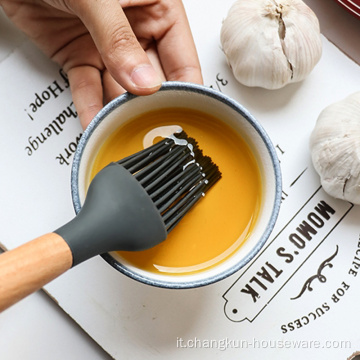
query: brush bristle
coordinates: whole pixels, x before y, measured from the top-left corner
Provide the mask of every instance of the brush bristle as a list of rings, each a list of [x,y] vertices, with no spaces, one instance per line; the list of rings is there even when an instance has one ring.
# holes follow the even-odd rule
[[[195,139],[188,137],[186,133],[182,131],[162,140],[159,142],[143,150],[119,161],[118,163],[127,169],[135,177],[148,193],[161,214],[168,233],[179,223],[182,218],[205,193],[221,178],[221,174],[216,164],[215,165],[209,156],[204,156]]]

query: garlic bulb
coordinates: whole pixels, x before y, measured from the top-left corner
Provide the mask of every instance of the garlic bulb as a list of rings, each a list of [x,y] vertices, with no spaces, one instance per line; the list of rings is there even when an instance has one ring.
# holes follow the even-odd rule
[[[331,196],[349,201],[355,204],[360,204],[360,91],[338,102],[330,105],[321,112],[318,118],[310,139],[310,146],[313,164],[320,177],[323,188]]]
[[[321,57],[322,46],[318,19],[311,9],[301,0],[237,0],[231,7],[227,16],[222,24],[220,38],[223,50],[236,79],[241,83],[248,86],[257,86],[269,89],[278,89],[289,83],[301,81],[310,73]]]

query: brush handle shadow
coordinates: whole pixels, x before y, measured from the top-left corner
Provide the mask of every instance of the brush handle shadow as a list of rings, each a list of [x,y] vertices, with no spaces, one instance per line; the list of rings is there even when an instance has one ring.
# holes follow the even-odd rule
[[[39,289],[71,268],[73,261],[73,257],[69,247],[62,237],[54,233],[49,233],[33,240],[12,250],[6,252],[0,255],[0,311],[2,311]]]

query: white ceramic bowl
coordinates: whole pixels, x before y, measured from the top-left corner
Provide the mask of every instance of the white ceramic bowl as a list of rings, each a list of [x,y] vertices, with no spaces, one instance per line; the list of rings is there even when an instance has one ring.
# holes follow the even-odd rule
[[[240,134],[250,147],[259,165],[262,179],[263,195],[262,204],[257,222],[248,240],[228,259],[210,269],[188,275],[175,276],[158,274],[145,271],[128,264],[115,252],[101,255],[107,262],[116,269],[132,278],[147,284],[167,288],[191,288],[210,284],[225,278],[239,270],[253,258],[263,246],[269,237],[274,226],[279,211],[281,199],[281,177],[280,168],[276,153],[271,141],[259,122],[243,107],[239,103],[219,92],[203,86],[179,82],[166,82],[154,95],[139,97],[127,93],[117,98],[104,107],[93,120],[85,131],[80,141],[74,158],[72,172],[72,194],[75,211],[79,212],[86,196],[86,186],[89,182],[90,172],[95,158],[100,147],[108,137],[120,124],[146,112],[167,107],[182,107],[198,110],[220,119]]]

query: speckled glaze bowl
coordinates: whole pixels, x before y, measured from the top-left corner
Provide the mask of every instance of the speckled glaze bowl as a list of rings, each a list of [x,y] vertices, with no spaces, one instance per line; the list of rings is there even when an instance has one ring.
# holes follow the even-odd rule
[[[104,107],[96,116],[85,131],[80,141],[74,158],[71,177],[73,202],[76,213],[80,211],[86,195],[86,189],[94,160],[101,146],[111,133],[117,129],[120,124],[149,111],[169,107],[182,107],[198,110],[220,119],[241,135],[248,144],[258,163],[262,179],[262,189],[263,199],[257,222],[249,238],[230,258],[211,268],[197,273],[186,275],[174,275],[160,274],[148,272],[128,264],[115,252],[101,255],[112,267],[131,278],[150,285],[167,288],[191,288],[207,285],[228,277],[246,265],[261,249],[269,237],[274,226],[279,211],[281,199],[281,176],[279,163],[272,142],[260,124],[247,110],[234,100],[210,88],[194,84],[175,82],[167,82],[153,95],[140,97],[126,93],[117,98]]]

